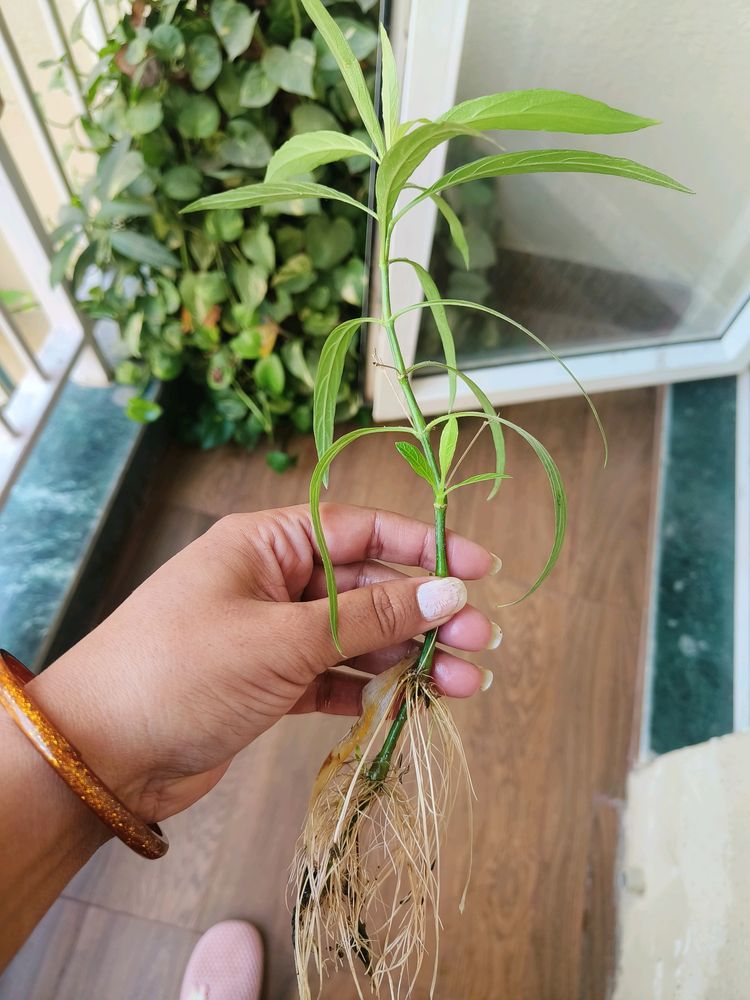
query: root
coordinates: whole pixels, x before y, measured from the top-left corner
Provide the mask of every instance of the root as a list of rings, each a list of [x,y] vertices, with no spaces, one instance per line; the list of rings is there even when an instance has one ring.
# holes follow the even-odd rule
[[[472,787],[460,738],[447,706],[439,698],[429,677],[415,671],[412,664],[402,664],[367,685],[363,717],[332,753],[323,766],[298,844],[291,879],[295,903],[292,920],[296,969],[301,1000],[320,995],[323,977],[339,967],[349,967],[359,1000],[366,994],[395,999],[410,995],[428,949],[433,956],[432,997],[438,965],[441,838],[460,785],[466,789],[470,823]],[[395,707],[405,702],[408,716],[396,757],[386,778],[374,782],[367,771]],[[311,963],[320,982],[315,995],[309,979]],[[370,980],[363,988],[362,973]]]

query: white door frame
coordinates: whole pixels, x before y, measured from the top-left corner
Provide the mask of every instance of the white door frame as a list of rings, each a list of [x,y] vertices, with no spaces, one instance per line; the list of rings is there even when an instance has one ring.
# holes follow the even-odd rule
[[[600,392],[736,374],[750,366],[750,305],[748,301],[721,337],[628,349],[603,350],[566,359],[589,392]],[[394,3],[393,22],[395,40],[403,70],[403,118],[436,117],[452,105],[456,94],[470,0],[403,0]],[[539,359],[466,370],[496,405],[577,394],[577,387],[556,362],[543,356]],[[388,360],[389,353],[384,333],[375,327],[368,342],[368,395],[372,398],[374,420],[387,421],[403,417],[403,409],[388,369],[371,365],[373,360]],[[428,268],[436,222],[436,207],[427,199],[401,221],[393,236],[393,257],[409,257]],[[443,413],[447,407],[448,379],[444,373],[415,378],[412,386],[420,407],[427,414]],[[395,309],[423,300],[420,285],[409,268],[402,265],[393,268],[392,293]],[[402,316],[397,331],[407,366],[415,360],[421,309]],[[430,185],[444,172],[446,149],[444,145],[433,152],[414,174],[415,183]],[[455,400],[457,408],[474,407],[473,395],[460,387]]]

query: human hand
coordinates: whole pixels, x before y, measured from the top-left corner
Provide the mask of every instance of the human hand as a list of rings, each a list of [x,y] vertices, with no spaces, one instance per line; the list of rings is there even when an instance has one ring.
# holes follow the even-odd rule
[[[499,641],[499,629],[466,601],[466,589],[459,578],[407,577],[375,560],[434,569],[434,529],[398,514],[348,506],[324,505],[323,521],[339,588],[341,657],[331,637],[324,577],[306,505],[225,517],[151,576],[107,620],[30,684],[30,693],[99,774],[137,815],[151,823],[187,808],[218,781],[234,755],[286,713],[317,711],[358,715],[367,674],[379,673],[413,651],[412,637],[440,625],[439,641],[465,651],[494,647]],[[483,684],[478,667],[440,650],[432,667],[436,685],[446,696],[467,697]],[[449,532],[447,561],[457,577],[476,580],[499,565],[490,553],[475,543]],[[344,662],[360,675],[332,669]]]

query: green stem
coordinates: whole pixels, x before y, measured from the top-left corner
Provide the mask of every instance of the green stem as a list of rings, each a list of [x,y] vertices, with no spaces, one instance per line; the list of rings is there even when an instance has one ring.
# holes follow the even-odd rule
[[[383,240],[380,263],[383,319],[400,385],[405,397],[411,422],[436,483],[441,483],[439,467],[432,448],[429,431],[411,386],[396,332],[391,302],[389,269],[390,237],[389,231]],[[381,748],[367,772],[368,779],[374,783],[381,782],[387,776],[395,750],[407,719],[407,706],[404,701],[391,725]],[[434,514],[435,522],[436,576],[443,577],[448,575],[446,543],[446,497],[442,487],[435,492]],[[415,669],[416,673],[430,673],[437,639],[437,628],[427,632]]]

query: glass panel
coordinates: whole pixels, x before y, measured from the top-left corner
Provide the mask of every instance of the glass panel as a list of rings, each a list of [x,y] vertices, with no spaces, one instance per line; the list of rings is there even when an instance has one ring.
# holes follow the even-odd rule
[[[717,0],[708,19],[701,0],[671,0],[662,4],[639,0],[627,5],[532,0],[525,4],[500,4],[493,0],[471,0],[457,95],[458,101],[490,92],[539,86],[571,90],[664,122],[661,126],[622,136],[575,136],[509,132],[492,136],[509,150],[546,147],[587,148],[636,159],[676,177],[696,191],[694,197],[615,178],[575,174],[520,176],[468,184],[446,195],[465,224],[472,252],[472,271],[466,273],[440,218],[431,263],[440,289],[450,296],[477,300],[497,308],[523,323],[563,355],[719,337],[747,297],[750,280],[750,131],[745,126],[750,77],[747,43],[750,9],[731,0]],[[509,325],[458,309],[453,319],[460,359],[473,367],[538,356],[538,350]],[[487,143],[472,139],[451,144],[449,167],[494,152]],[[439,355],[439,342],[429,313],[423,313],[417,359]]]

